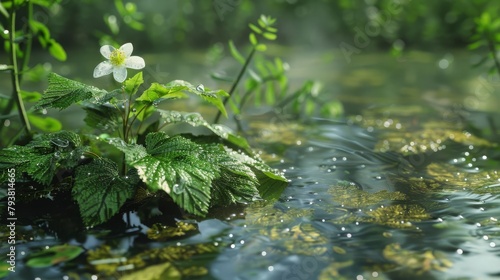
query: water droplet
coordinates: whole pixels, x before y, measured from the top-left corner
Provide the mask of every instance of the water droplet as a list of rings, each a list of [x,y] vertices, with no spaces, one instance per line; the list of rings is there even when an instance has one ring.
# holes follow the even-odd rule
[[[138,109],[134,108],[133,107],[132,112],[136,112],[137,110]]]
[[[196,88],[197,92],[198,91],[204,92],[205,90],[205,89],[203,84],[199,84]]]
[[[178,184],[174,184],[172,189],[175,194],[181,194],[184,190],[184,186]]]
[[[69,146],[69,141],[65,139],[55,138],[56,139],[51,139],[51,143],[52,143],[57,146],[64,148]]]

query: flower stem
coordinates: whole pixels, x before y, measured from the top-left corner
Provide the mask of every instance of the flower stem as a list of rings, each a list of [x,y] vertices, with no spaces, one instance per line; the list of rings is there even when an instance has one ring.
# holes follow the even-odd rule
[[[223,102],[224,106],[226,105],[229,99],[232,95],[239,83],[248,66],[254,55],[256,50],[255,47],[253,47],[243,66],[240,71],[238,75],[229,92],[229,96],[225,98]],[[219,111],[216,116],[214,122],[214,123],[218,123],[221,116],[221,112]]]
[[[11,60],[11,64],[13,68],[11,74],[13,89],[13,98],[16,102],[19,116],[23,125],[25,133],[28,135],[31,133],[31,128],[26,111],[22,98],[21,92],[20,81],[20,75],[18,66],[17,55],[17,46],[15,34],[16,32],[16,8],[15,1],[12,1],[12,7],[11,18],[9,34]]]

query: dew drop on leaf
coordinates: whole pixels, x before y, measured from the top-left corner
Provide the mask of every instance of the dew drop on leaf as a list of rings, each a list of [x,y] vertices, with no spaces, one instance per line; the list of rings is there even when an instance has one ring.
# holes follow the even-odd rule
[[[180,194],[184,191],[184,187],[178,184],[174,184],[173,187],[173,189],[172,189],[175,194]]]
[[[65,139],[55,138],[50,140],[51,142],[52,143],[57,146],[64,148],[69,146],[69,141]]]
[[[204,92],[205,91],[204,86],[203,84],[199,84],[196,88],[196,90],[201,91],[199,92]]]

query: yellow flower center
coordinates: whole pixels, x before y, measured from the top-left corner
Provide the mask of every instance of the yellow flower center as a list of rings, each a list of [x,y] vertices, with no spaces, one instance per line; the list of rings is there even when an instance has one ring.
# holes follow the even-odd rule
[[[110,55],[110,63],[114,66],[120,66],[124,64],[126,57],[125,53],[122,51],[118,49],[116,49],[112,51]]]

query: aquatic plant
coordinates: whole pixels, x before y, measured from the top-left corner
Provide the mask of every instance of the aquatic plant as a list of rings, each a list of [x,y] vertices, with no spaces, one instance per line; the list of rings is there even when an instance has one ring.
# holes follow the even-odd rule
[[[101,47],[100,52],[107,60],[99,64],[94,71],[95,78],[112,73],[115,80],[121,84],[119,88],[109,91],[69,79],[54,73],[49,74],[47,89],[35,106],[38,110],[51,108],[64,109],[72,105],[78,105],[86,111],[85,123],[91,130],[90,134],[81,135],[67,130],[37,135],[25,146],[14,145],[0,151],[0,166],[2,179],[7,177],[7,169],[16,168],[17,179],[23,187],[34,183],[44,196],[63,186],[77,203],[84,224],[90,226],[105,222],[117,214],[126,202],[133,199],[138,189],[146,188],[150,192],[164,192],[182,209],[192,214],[204,217],[211,206],[232,204],[241,201],[250,201],[257,198],[276,199],[288,183],[282,175],[265,164],[251,149],[246,140],[224,125],[208,123],[199,112],[182,112],[158,108],[160,103],[195,96],[218,109],[219,114],[228,116],[223,102],[230,95],[223,90],[212,90],[201,85],[195,86],[183,80],[175,80],[165,84],[155,82],[143,89],[144,79],[141,71],[127,80],[127,68],[140,69],[145,66],[144,59],[131,55],[133,48],[132,43],[127,43],[117,48],[108,45]],[[180,123],[206,128],[207,133],[201,135],[183,134],[171,130],[167,133],[163,128]],[[255,50],[263,48],[256,43]],[[118,149],[120,156],[115,156]]]

